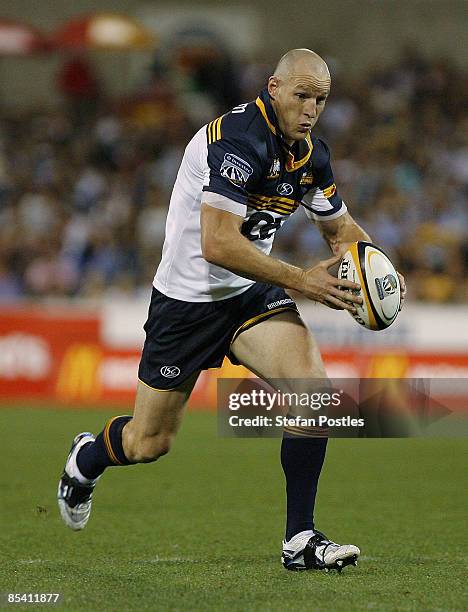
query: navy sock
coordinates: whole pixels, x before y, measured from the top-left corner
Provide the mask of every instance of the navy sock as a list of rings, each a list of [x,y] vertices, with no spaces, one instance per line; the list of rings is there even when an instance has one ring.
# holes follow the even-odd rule
[[[294,535],[302,531],[314,529],[314,509],[319,477],[325,457],[327,438],[318,438],[289,436],[283,437],[281,451],[281,462],[286,479],[287,507],[286,540],[290,540]]]
[[[94,479],[103,473],[106,467],[118,465],[129,465],[131,462],[127,459],[123,450],[122,441],[122,431],[125,424],[133,418],[130,416],[119,416],[111,419],[107,422],[102,432],[97,435],[95,441],[85,444],[79,451],[76,458],[78,469],[87,479]]]

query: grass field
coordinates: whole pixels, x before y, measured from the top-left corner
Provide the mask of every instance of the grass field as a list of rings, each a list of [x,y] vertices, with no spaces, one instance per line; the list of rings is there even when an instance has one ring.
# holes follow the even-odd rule
[[[97,488],[92,519],[84,532],[73,533],[62,525],[55,502],[57,481],[72,437],[81,430],[99,431],[109,412],[26,410],[0,410],[2,471],[0,480],[1,540],[0,592],[61,592],[63,609],[72,610],[201,610],[259,611],[466,610],[466,517],[467,501],[466,472],[466,444],[464,440],[332,440],[319,494],[317,526],[335,540],[359,544],[363,555],[358,568],[348,568],[341,574],[319,572],[294,573],[283,570],[279,562],[283,525],[283,479],[278,457],[279,440],[218,439],[212,414],[188,414],[173,452],[154,465],[109,469]]]

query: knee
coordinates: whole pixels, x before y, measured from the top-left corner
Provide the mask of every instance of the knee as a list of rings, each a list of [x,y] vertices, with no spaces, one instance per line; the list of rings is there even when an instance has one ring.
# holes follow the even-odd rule
[[[133,463],[147,463],[156,461],[160,457],[168,453],[171,447],[172,440],[171,437],[165,434],[159,434],[154,436],[137,439],[133,439],[125,450],[126,458]]]

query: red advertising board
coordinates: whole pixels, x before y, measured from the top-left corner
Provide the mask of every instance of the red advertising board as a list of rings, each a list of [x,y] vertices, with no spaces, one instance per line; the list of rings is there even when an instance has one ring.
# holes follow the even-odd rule
[[[136,386],[139,357],[139,351],[118,349],[106,345],[102,340],[100,314],[71,309],[46,309],[42,308],[14,308],[0,311],[0,397],[4,400],[46,400],[67,405],[100,406],[110,403],[132,404]],[[468,378],[468,353],[419,352],[408,350],[368,349],[364,351],[358,347],[342,348],[324,347],[322,353],[330,378],[364,377],[389,378],[421,378],[444,377]],[[218,377],[241,378],[251,375],[246,368],[234,366],[227,359],[222,369],[202,372],[191,398],[191,408],[215,409],[216,401],[216,382]]]
[[[10,310],[1,309],[0,318],[0,395],[3,399],[10,398],[25,398],[45,399],[54,398],[59,390],[59,382],[64,363],[73,347],[81,347],[97,353],[101,350],[99,344],[100,326],[98,317],[94,314],[75,313],[71,314],[64,309],[15,308]]]

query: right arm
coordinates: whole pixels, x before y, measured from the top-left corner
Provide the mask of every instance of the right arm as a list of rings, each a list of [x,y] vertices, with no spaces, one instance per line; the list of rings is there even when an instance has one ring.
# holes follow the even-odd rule
[[[246,238],[241,233],[241,226],[244,219],[239,215],[219,209],[204,202],[201,209],[201,243],[203,256],[208,262],[229,270],[238,275],[255,281],[268,283],[277,286],[298,291],[307,298],[337,308],[354,311],[354,307],[348,301],[359,303],[359,298],[339,288],[340,287],[356,289],[360,286],[347,280],[339,280],[328,273],[328,268],[340,261],[339,255],[321,262],[312,268],[305,270],[272,257],[261,252]]]

